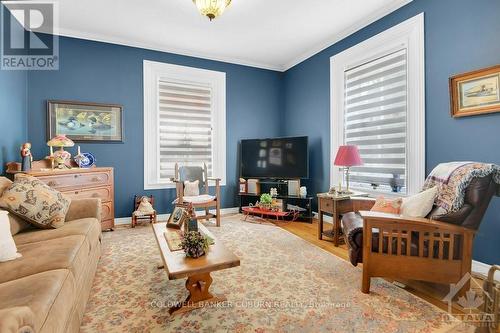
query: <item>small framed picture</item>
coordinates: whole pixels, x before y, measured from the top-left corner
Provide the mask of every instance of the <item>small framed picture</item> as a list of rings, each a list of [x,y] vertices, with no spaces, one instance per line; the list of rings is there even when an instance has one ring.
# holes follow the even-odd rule
[[[492,67],[453,76],[449,79],[451,103],[451,113],[453,117],[460,117],[490,113],[496,112],[500,112],[500,65]]]
[[[190,214],[188,208],[188,207],[181,205],[176,205],[174,208],[173,212],[171,213],[167,222],[167,228],[181,229],[185,222],[187,224],[190,218]]]
[[[123,142],[123,107],[119,105],[107,104],[49,100],[47,103],[47,122],[48,126],[47,135],[49,140],[57,135],[64,134],[73,141],[82,142]]]

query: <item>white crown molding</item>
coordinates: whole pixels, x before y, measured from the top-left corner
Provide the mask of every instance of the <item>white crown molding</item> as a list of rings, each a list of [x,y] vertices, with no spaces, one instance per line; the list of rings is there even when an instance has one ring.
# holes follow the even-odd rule
[[[306,52],[285,64],[281,65],[251,61],[251,60],[216,55],[211,53],[199,52],[187,49],[168,47],[159,44],[126,40],[120,37],[109,35],[99,34],[95,34],[74,30],[60,28],[57,35],[61,36],[114,44],[163,52],[199,58],[209,60],[246,66],[273,71],[284,72],[352,34],[407,4],[414,0],[396,0],[389,5],[382,8],[366,18],[358,21],[340,33],[327,40],[320,43],[316,46],[311,48]]]
[[[213,54],[171,47],[167,47],[153,43],[148,43],[126,40],[119,37],[98,34],[94,34],[61,28],[58,35],[61,36],[87,40],[107,43],[131,47],[163,52],[209,60],[251,67],[268,70],[283,72],[285,71],[284,67],[271,64],[255,62],[248,60],[229,57],[219,56]]]
[[[311,48],[306,52],[284,65],[282,71],[286,71],[306,60],[320,52],[344,39],[349,36],[384,17],[389,14],[413,1],[414,0],[397,0],[389,5],[384,7],[365,18],[356,22],[348,28],[326,40]]]

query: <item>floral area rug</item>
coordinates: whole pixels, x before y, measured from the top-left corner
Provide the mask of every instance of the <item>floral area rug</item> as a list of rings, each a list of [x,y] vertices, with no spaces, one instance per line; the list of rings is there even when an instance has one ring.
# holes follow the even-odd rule
[[[103,234],[103,252],[82,324],[81,332],[276,332],[452,332],[459,323],[446,321],[445,312],[407,292],[381,279],[372,279],[371,293],[367,295],[360,292],[361,270],[339,258],[276,226],[243,222],[239,215],[222,218],[221,228],[211,227],[212,233],[240,258],[242,266],[212,273],[213,281],[211,293],[226,295],[228,302],[170,317],[167,308],[186,297],[185,280],[169,281],[164,270],[156,269],[161,260],[151,227],[147,225],[134,228],[124,228]]]

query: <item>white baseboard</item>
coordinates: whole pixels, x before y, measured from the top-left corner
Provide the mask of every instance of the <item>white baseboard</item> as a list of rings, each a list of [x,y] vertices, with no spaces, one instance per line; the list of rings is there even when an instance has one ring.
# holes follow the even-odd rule
[[[223,208],[219,211],[221,211],[221,216],[235,214],[239,212],[239,208],[237,207],[232,207],[230,208]],[[131,217],[125,217],[121,218],[115,218],[115,225],[130,225],[131,223]],[[160,214],[157,216],[158,220],[162,220],[164,221],[168,219],[170,215],[171,214]],[[197,213],[198,215],[202,215],[205,213],[201,211],[198,211]],[[215,210],[211,209],[210,212],[215,214]]]

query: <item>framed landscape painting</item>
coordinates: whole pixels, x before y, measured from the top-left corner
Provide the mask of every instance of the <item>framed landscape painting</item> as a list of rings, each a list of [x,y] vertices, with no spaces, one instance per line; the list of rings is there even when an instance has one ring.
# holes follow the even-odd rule
[[[453,117],[459,117],[496,112],[500,112],[500,65],[454,76],[450,78],[451,112]]]
[[[57,135],[63,134],[74,141],[79,142],[123,142],[123,108],[119,105],[110,104],[88,103],[68,101],[61,101],[47,100],[48,126],[48,139],[52,138]]]

